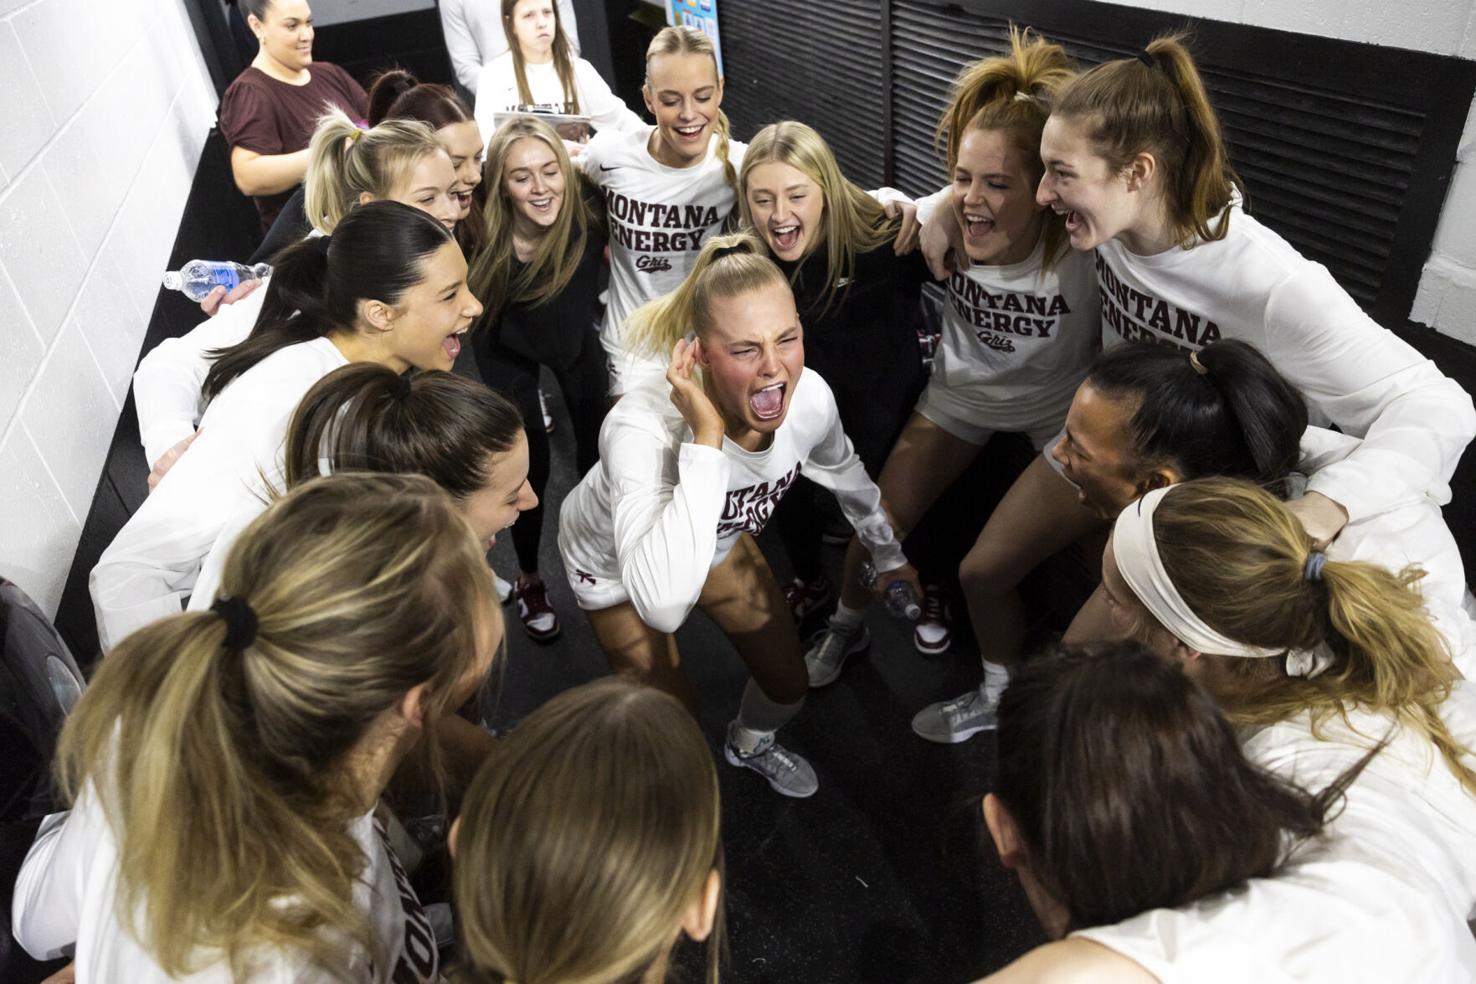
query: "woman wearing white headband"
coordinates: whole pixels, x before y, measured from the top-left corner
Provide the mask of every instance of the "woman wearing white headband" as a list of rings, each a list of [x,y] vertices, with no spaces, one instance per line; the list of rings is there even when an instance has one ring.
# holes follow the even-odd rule
[[[1268,980],[1469,980],[1476,976],[1476,946],[1466,925],[1476,902],[1476,774],[1470,749],[1476,725],[1472,694],[1451,666],[1412,586],[1418,570],[1396,575],[1370,564],[1339,559],[1336,547],[1318,551],[1292,512],[1273,496],[1244,481],[1208,479],[1153,490],[1121,512],[1104,559],[1104,584],[1115,621],[1163,657],[1178,661],[1217,698],[1234,723],[1257,728],[1245,743],[1249,758],[1307,788],[1318,788],[1382,744],[1347,794],[1347,805],[1324,841],[1298,850],[1284,874],[1182,908],[1149,912],[1037,951],[1000,976],[1035,979],[1051,954],[1064,963],[1128,957],[1162,981],[1242,979],[1257,972]]]

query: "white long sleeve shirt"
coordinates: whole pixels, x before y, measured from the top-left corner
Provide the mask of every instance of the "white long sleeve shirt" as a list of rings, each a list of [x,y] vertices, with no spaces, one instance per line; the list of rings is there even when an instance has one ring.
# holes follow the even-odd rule
[[[119,920],[117,909],[119,846],[111,824],[90,783],[86,785],[71,811],[48,816],[42,823],[15,883],[11,930],[24,949],[39,961],[73,955],[77,981],[145,984],[184,981],[194,984],[229,984],[233,979],[225,962],[202,958],[200,970],[183,978],[166,977],[150,954]],[[430,925],[379,821],[372,812],[356,819],[349,829],[367,860],[353,891],[356,903],[368,916],[376,939],[384,947],[385,959],[376,963],[367,952],[355,951],[347,977],[381,984],[438,981],[438,953]],[[256,970],[250,980],[264,984],[293,984],[312,978],[312,969],[303,955],[272,948],[253,954]]]
[[[591,64],[584,59],[574,58],[573,63],[578,114],[589,118],[596,130],[637,130],[648,125],[619,98]],[[483,67],[476,88],[474,114],[485,142],[494,133],[496,113],[514,112],[528,108],[520,95],[511,51],[489,62]],[[542,64],[525,64],[524,68],[533,106],[552,113],[569,113],[564,89],[554,62]]]
[[[241,512],[264,508],[271,488],[282,488],[283,445],[291,416],[309,387],[348,361],[330,339],[320,338],[278,350],[238,377],[210,403],[201,420],[200,436],[175,464],[107,548],[91,573],[90,584],[102,647],[109,651],[130,633],[159,618],[178,613],[194,585],[202,563],[226,525]]]
[[[1311,261],[1233,204],[1226,239],[1148,256],[1135,255],[1114,239],[1096,249],[1105,347],[1136,339],[1166,342],[1191,351],[1220,338],[1237,338],[1255,345],[1307,399],[1345,432],[1365,439],[1356,452],[1315,476],[1310,488],[1345,506],[1351,520],[1379,512],[1385,502],[1445,486],[1476,429],[1476,413],[1469,395],[1409,345],[1371,320],[1321,265]],[[1450,501],[1447,488],[1437,496],[1441,503]]]
[[[648,626],[672,633],[685,621],[700,594],[709,570],[723,561],[740,534],[759,535],[777,504],[800,473],[836,495],[844,513],[882,571],[902,566],[906,561],[880,503],[880,494],[843,431],[831,390],[819,375],[806,368],[794,386],[787,414],[765,450],[749,452],[725,438],[721,450],[691,443],[692,433],[669,397],[670,386],[652,379],[631,390],[610,412],[600,432],[601,460],[566,498],[561,506],[559,543],[566,570],[578,596],[582,585],[618,584]]]
[[[1178,909],[1150,911],[1118,924],[1075,933],[1127,955],[1166,984],[1321,982],[1383,984],[1390,981],[1465,982],[1476,980],[1476,945],[1467,924],[1476,911],[1476,798],[1466,792],[1427,739],[1403,730],[1373,760],[1348,791],[1344,810],[1331,822],[1327,840],[1301,845],[1283,873]],[[1313,791],[1324,788],[1390,730],[1387,718],[1356,710],[1349,715],[1354,732],[1335,717],[1326,723],[1325,741],[1312,736],[1305,716],[1264,729],[1247,740],[1245,754],[1255,762]],[[1448,727],[1469,749],[1476,740],[1476,698],[1470,682],[1462,682],[1441,711]]]
[[[248,337],[260,313],[269,283],[269,277],[253,293],[233,304],[220,306],[219,312],[182,336],[163,340],[141,360],[133,376],[133,391],[146,460],[151,467],[173,446],[194,433],[202,414],[201,389],[212,363],[208,355],[210,351],[236,345]]]
[[[439,11],[446,45],[457,80],[470,91],[476,92],[482,66],[509,50],[509,43],[502,24],[501,3],[496,0],[439,0]],[[561,27],[568,39],[572,54],[578,55],[580,48],[573,0],[555,0]]]

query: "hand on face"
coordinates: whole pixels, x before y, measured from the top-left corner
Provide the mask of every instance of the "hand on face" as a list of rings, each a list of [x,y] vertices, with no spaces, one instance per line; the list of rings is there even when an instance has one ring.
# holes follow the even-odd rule
[[[705,391],[700,380],[693,377],[701,344],[698,339],[681,339],[674,346],[666,377],[672,388],[670,398],[693,432],[695,443],[721,448],[725,426],[722,416]]]

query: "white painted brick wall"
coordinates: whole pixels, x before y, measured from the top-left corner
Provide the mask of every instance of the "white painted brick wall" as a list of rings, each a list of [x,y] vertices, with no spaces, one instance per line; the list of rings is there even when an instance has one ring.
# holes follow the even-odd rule
[[[22,586],[49,615],[54,613],[103,465],[203,145],[214,120],[216,100],[182,0],[150,0],[132,5],[109,0],[0,0],[0,334],[0,574]]]

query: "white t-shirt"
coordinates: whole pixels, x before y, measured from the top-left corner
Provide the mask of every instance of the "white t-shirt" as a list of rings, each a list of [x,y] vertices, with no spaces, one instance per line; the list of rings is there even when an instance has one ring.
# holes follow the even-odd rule
[[[439,0],[439,11],[446,45],[457,80],[471,91],[476,92],[482,66],[508,51],[509,47],[501,16],[501,3],[496,0]],[[573,0],[555,0],[561,27],[567,38],[573,55],[577,55],[580,50]]]
[[[1321,265],[1306,259],[1282,239],[1235,205],[1231,207],[1227,238],[1141,257],[1113,239],[1096,249],[1105,347],[1133,339],[1166,342],[1191,351],[1220,338],[1235,338],[1254,344],[1314,406],[1346,432],[1366,439],[1354,455],[1316,475],[1310,488],[1344,505],[1352,520],[1381,510],[1383,502],[1445,486],[1476,427],[1471,398],[1417,351],[1371,320]],[[1436,496],[1442,504],[1450,499],[1447,487]]]
[[[630,599],[643,621],[660,631],[675,632],[698,599],[709,569],[723,561],[741,533],[759,534],[779,501],[800,474],[835,494],[843,511],[881,570],[891,570],[907,562],[880,505],[880,494],[843,431],[831,390],[818,373],[805,369],[794,386],[787,415],[765,450],[750,453],[725,437],[721,450],[691,443],[692,433],[669,397],[666,381],[650,379],[630,391],[609,413],[600,431],[600,461],[566,498],[561,506],[559,544],[566,573],[583,608],[603,608]]]
[[[495,131],[495,114],[536,108],[546,112],[567,114],[564,88],[553,61],[543,64],[525,64],[524,69],[532,101],[529,107],[520,96],[512,55],[510,51],[487,63],[482,69],[477,86],[474,113],[485,143]],[[579,115],[589,117],[596,130],[635,130],[647,126],[611,89],[595,68],[586,60],[576,58],[572,60]]]
[[[1179,909],[1151,911],[1117,924],[1076,933],[1130,957],[1165,982],[1320,982],[1384,984],[1391,981],[1462,982],[1476,981],[1476,944],[1467,925],[1476,903],[1476,798],[1465,791],[1427,740],[1406,731],[1378,754],[1348,791],[1344,811],[1329,825],[1329,839],[1302,845],[1284,872]],[[1357,711],[1349,717],[1357,732],[1350,732],[1336,717],[1327,723],[1326,741],[1312,737],[1305,717],[1262,730],[1247,741],[1245,751],[1252,760],[1314,792],[1325,787],[1390,730],[1386,718]],[[1469,747],[1476,738],[1476,698],[1469,683],[1461,683],[1442,711],[1449,729]]]
[[[225,961],[203,962],[202,970],[183,978],[167,978],[138,940],[119,922],[116,905],[118,886],[118,842],[92,785],[86,785],[71,811],[46,817],[17,877],[11,926],[16,939],[38,961],[73,955],[78,981],[139,983],[185,981],[195,984],[228,984],[232,979]],[[386,959],[380,963],[356,948],[347,978],[392,984],[438,981],[438,954],[432,928],[405,873],[391,847],[383,825],[372,812],[356,819],[349,829],[367,860],[354,889],[355,902],[370,918],[374,936],[384,948]],[[311,967],[302,954],[266,948],[258,954],[252,982],[298,982],[311,979]]]
[[[110,544],[91,573],[90,585],[102,647],[109,651],[132,632],[166,615],[177,614],[194,584],[202,563],[223,529],[238,513],[265,508],[269,488],[282,488],[283,446],[290,418],[307,391],[330,372],[348,361],[329,338],[319,338],[281,348],[232,381],[210,404],[201,419],[200,434]]]
[[[1096,353],[1100,327],[1093,265],[1089,256],[1068,249],[1053,269],[1043,270],[1044,242],[1024,262],[1003,266],[971,265],[966,272],[953,274],[948,281],[940,346],[935,360],[930,388],[942,387],[947,410],[955,416],[994,431],[1023,432],[1060,429],[1075,392]]]
[[[736,204],[736,194],[717,155],[718,137],[711,136],[706,157],[693,167],[673,168],[658,162],[647,149],[655,127],[645,124],[639,129],[600,132],[576,161],[605,197],[611,266],[609,296],[600,337],[613,365],[612,392],[622,393],[644,376],[664,373],[665,354],[633,353],[623,341],[623,324],[636,307],[676,289],[690,271],[705,239],[719,231]],[[741,167],[746,144],[730,140],[729,158],[735,174]]]
[[[1469,679],[1476,679],[1476,625],[1463,607],[1467,582],[1458,546],[1444,519],[1439,503],[1432,495],[1407,492],[1400,499],[1389,501],[1382,510],[1348,523],[1326,550],[1329,559],[1340,561],[1363,561],[1376,564],[1396,573],[1411,565],[1419,565],[1426,574],[1415,584],[1433,621],[1446,642],[1457,668]],[[1323,468],[1331,467],[1357,451],[1363,441],[1340,433],[1314,427],[1303,433],[1299,471],[1314,478]]]

